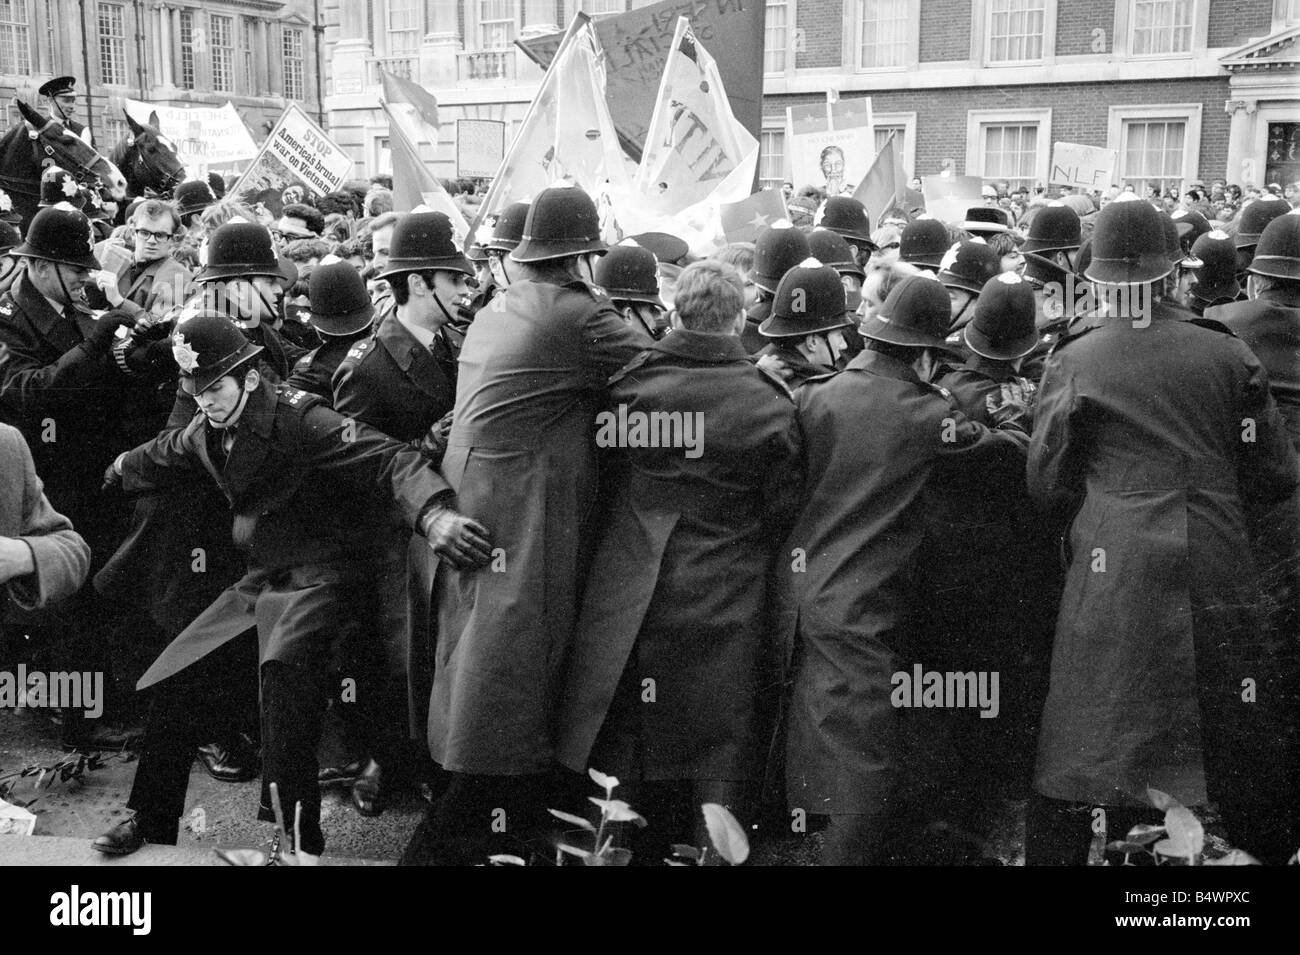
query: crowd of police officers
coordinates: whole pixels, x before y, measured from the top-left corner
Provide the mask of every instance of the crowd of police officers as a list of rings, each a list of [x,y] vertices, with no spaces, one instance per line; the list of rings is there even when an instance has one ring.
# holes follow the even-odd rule
[[[1217,811],[1231,843],[1271,863],[1295,852],[1300,564],[1300,219],[1283,199],[1257,198],[1228,226],[1124,194],[1081,217],[1074,202],[1041,203],[1019,230],[995,204],[973,208],[959,224],[895,212],[874,233],[860,202],[832,196],[812,229],[781,222],[698,262],[679,238],[652,233],[608,247],[591,197],[557,186],[505,209],[482,239],[463,250],[438,211],[392,217],[370,264],[329,255],[299,276],[270,229],[237,216],[204,236],[201,268],[192,276],[166,253],[185,228],[175,203],[146,199],[129,216],[133,263],[105,279],[89,219],[67,202],[47,202],[6,254],[17,264],[0,305],[0,415],[25,433],[49,499],[91,543],[93,578],[76,597],[24,622],[63,669],[107,668],[126,689],[110,701],[120,714],[147,712],[128,815],[93,845],[111,855],[176,840],[194,756],[219,780],[263,779],[260,819],[297,819],[294,852],[308,862],[321,855],[320,786],[344,781],[363,815],[382,812],[394,789],[418,789],[431,803],[404,862],[474,865],[495,852],[551,860],[559,810],[586,805],[589,767],[610,774],[650,826],[619,835],[640,863],[658,862],[672,843],[700,841],[700,802],[721,802],[759,831],[819,832],[822,863],[981,863],[1007,801],[1026,799],[1028,863],[1083,864],[1099,806],[1116,840],[1151,812],[1148,787]],[[327,721],[339,721],[359,760],[321,769],[318,750]],[[65,739],[85,748],[111,735],[66,715]],[[308,306],[289,318],[285,292],[305,282]],[[652,428],[598,429],[605,413]],[[694,443],[669,426],[698,421]]]

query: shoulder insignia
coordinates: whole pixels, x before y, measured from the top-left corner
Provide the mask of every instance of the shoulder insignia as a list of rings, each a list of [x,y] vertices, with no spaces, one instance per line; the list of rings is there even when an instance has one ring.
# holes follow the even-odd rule
[[[358,361],[363,358],[373,345],[375,339],[371,338],[366,338],[354,344],[347,353],[344,360]]]
[[[942,385],[935,382],[925,382],[928,386],[938,393],[949,402],[953,402],[954,400],[952,392]]]
[[[295,364],[293,370],[295,372],[304,371],[308,370],[316,354],[316,349],[299,358]]]
[[[608,302],[612,301],[607,292],[603,287],[578,279],[574,279],[564,285],[564,288],[586,292],[590,297],[599,302]]]
[[[14,311],[14,304],[10,301],[6,301],[0,304],[0,314],[7,316],[11,316]]]
[[[307,393],[295,388],[286,387],[282,390],[281,394],[286,403],[296,407],[307,397]]]

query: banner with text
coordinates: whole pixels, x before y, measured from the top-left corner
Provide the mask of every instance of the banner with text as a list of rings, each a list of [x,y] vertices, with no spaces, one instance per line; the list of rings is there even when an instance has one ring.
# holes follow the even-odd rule
[[[495,176],[505,156],[506,123],[498,120],[468,119],[457,119],[456,124],[456,164],[458,177],[471,178],[489,178]]]
[[[258,148],[245,124],[232,103],[228,102],[222,107],[182,107],[153,104],[127,98],[124,102],[127,113],[138,123],[153,125],[175,144],[177,156],[192,174],[212,166],[247,161],[257,156]]]
[[[870,97],[855,97],[834,102],[787,107],[787,145],[793,183],[796,189],[810,185],[826,190],[828,196],[837,196],[856,187],[868,173],[876,156]]]
[[[292,204],[294,193],[305,191],[317,196],[341,189],[351,169],[352,159],[318,127],[297,105],[291,104],[281,117],[248,170],[231,191],[238,200],[254,208],[261,205],[267,213],[278,218],[284,205]]]
[[[1056,142],[1053,147],[1049,184],[1069,186],[1087,191],[1108,189],[1115,181],[1114,176],[1117,164],[1117,150],[1072,143]]]

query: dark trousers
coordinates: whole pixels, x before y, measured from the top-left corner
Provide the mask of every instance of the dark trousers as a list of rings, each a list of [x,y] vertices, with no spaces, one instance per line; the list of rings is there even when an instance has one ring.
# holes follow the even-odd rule
[[[145,838],[157,843],[176,844],[195,747],[201,742],[236,730],[243,707],[236,698],[213,689],[241,685],[243,694],[256,693],[257,643],[254,631],[249,631],[158,686],[153,694],[142,750],[127,808],[135,810]],[[268,784],[277,783],[286,831],[292,833],[296,803],[301,803],[301,850],[316,855],[323,853],[316,754],[327,687],[326,670],[268,661],[260,670],[263,747],[263,784],[258,819],[274,821]]]

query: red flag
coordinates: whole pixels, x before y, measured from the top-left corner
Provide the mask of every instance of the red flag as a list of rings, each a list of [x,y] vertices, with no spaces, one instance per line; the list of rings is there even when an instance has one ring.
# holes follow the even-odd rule
[[[738,202],[721,204],[720,209],[722,225],[728,243],[737,242],[754,242],[760,231],[779,220],[786,219],[788,214],[781,194],[776,190],[762,190]]]
[[[448,215],[458,244],[463,242],[469,231],[469,226],[449,195],[421,158],[417,146],[403,121],[385,102],[382,106],[389,119],[390,143],[393,166],[393,198],[395,211],[408,212],[421,205]]]
[[[870,169],[852,196],[863,204],[872,223],[879,223],[886,212],[893,208],[903,209],[906,205],[906,181],[901,159],[894,135],[890,137],[877,154]]]
[[[422,122],[435,132],[439,124],[438,110],[436,98],[419,85],[411,81],[388,72],[381,69],[385,100],[391,104],[398,103],[406,103],[412,106]]]

